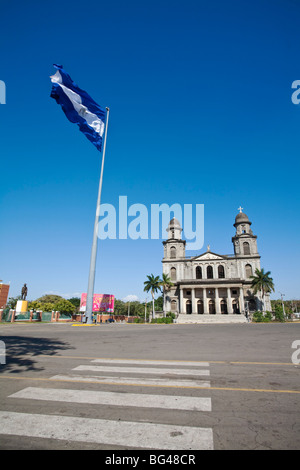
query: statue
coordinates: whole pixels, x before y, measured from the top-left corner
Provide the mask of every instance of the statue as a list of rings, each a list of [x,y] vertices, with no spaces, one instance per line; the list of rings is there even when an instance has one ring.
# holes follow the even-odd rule
[[[21,298],[22,300],[26,300],[28,289],[27,290],[27,286],[25,283],[24,286],[22,288],[21,294]]]

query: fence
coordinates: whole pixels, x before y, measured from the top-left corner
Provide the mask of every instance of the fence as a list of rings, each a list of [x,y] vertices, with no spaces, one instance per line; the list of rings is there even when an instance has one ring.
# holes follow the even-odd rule
[[[0,309],[0,322],[60,322],[84,322],[85,320],[84,315],[80,314],[67,314],[61,313],[57,311],[48,312],[38,311],[33,311],[18,313],[14,310],[6,309]],[[94,315],[94,322],[99,323],[122,322],[134,322],[135,317],[128,317],[124,315],[105,314],[99,313]]]
[[[0,309],[0,322],[41,322],[41,321],[45,322],[70,321],[74,321],[73,315],[69,314],[64,314],[59,312],[51,311],[53,312],[33,311],[18,313],[17,314],[15,310],[5,309],[4,310]]]

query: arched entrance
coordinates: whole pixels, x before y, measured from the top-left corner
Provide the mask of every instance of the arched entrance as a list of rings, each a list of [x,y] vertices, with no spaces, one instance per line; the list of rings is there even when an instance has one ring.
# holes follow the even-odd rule
[[[192,305],[190,300],[187,300],[186,303],[186,314],[192,314]]]
[[[216,314],[215,306],[215,302],[214,300],[210,300],[209,303],[209,314]]]
[[[197,312],[198,314],[202,314],[204,313],[203,302],[202,300],[198,300],[197,305]]]
[[[227,304],[226,300],[221,300],[220,305],[221,310],[221,314],[228,314],[227,305]]]
[[[236,314],[240,314],[239,305],[239,304],[237,300],[233,300],[232,305],[233,313]]]

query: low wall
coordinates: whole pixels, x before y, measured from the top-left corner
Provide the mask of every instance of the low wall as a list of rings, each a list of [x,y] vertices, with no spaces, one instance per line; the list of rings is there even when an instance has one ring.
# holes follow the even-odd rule
[[[10,310],[5,312],[0,308],[0,321],[7,322],[18,322],[16,321],[31,322],[41,321],[50,322],[84,322],[84,315],[79,313],[73,314],[71,316],[66,314],[62,314],[57,311],[48,312],[38,311],[33,311],[18,313],[14,310]],[[98,323],[108,323],[112,321],[117,322],[124,322],[133,323],[136,318],[139,318],[135,316],[120,315],[108,314],[104,314],[98,313],[93,316],[94,320]]]

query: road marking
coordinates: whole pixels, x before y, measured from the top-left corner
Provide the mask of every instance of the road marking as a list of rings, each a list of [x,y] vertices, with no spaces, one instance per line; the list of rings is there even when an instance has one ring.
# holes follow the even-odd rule
[[[209,370],[205,370],[173,369],[151,368],[115,367],[103,366],[85,365],[81,365],[71,369],[77,371],[86,371],[101,372],[126,373],[148,374],[169,375],[178,375],[201,376],[209,376],[210,373]]]
[[[47,401],[53,401],[77,403],[86,403],[98,405],[106,405],[132,407],[145,408],[158,408],[178,410],[203,411],[211,411],[211,399],[202,397],[169,396],[163,395],[138,394],[110,392],[79,390],[28,387],[9,396],[9,398],[18,398],[33,399]]]
[[[178,385],[178,383],[183,384],[183,381],[176,381],[177,385],[170,385],[165,385],[165,387],[185,388],[198,389],[208,389],[211,391],[246,392],[269,393],[297,394],[300,394],[300,390],[274,389],[237,388],[229,387],[221,387],[211,386],[209,382],[207,386],[201,385],[192,385],[190,380],[188,385]],[[40,377],[24,376],[2,375],[0,373],[0,379],[11,380],[27,380],[31,382],[37,381],[54,382],[52,381],[63,382],[82,382],[83,377],[58,376],[59,375],[48,378]],[[99,383],[96,377],[91,377],[88,381],[91,383]],[[123,385],[139,386],[142,384],[136,383],[124,383]],[[116,384],[105,380],[104,384],[108,384],[114,385]],[[157,386],[155,385],[145,384],[145,386]],[[111,379],[111,377],[107,377],[107,379]],[[122,385],[122,382],[117,383]],[[199,383],[203,381],[198,381]]]
[[[187,361],[165,360],[158,360],[136,359],[126,359],[98,358],[91,361],[94,363],[105,363],[114,364],[118,363],[120,364],[124,363],[129,364],[152,365],[173,365],[188,366],[192,366],[209,367],[209,362],[191,361]]]
[[[42,438],[46,438],[103,444],[116,445],[124,447],[176,450],[213,450],[213,434],[211,428],[206,428],[150,423],[144,423],[73,417],[0,411],[0,434]]]
[[[206,367],[212,364],[231,365],[252,365],[289,366],[297,367],[297,365],[290,362],[262,362],[238,361],[222,360],[218,361],[214,360],[204,361],[189,361],[163,360],[167,365],[181,365],[201,366]],[[145,361],[145,364],[153,362],[153,364],[157,364],[161,362],[160,360],[134,359],[112,358],[102,358],[86,356],[74,356],[60,355],[56,355],[55,354],[55,359],[70,359],[91,360],[94,362],[112,361],[116,362],[136,361]],[[53,358],[53,355],[42,354],[44,355],[34,355],[34,357],[48,357]]]
[[[210,388],[210,382],[199,380],[173,380],[154,378],[141,378],[143,379],[135,378],[122,377],[102,376],[87,376],[57,375],[50,378],[50,380],[55,380],[77,382],[81,382],[98,383],[114,385],[118,384],[121,385],[146,386],[172,387],[181,388]]]

